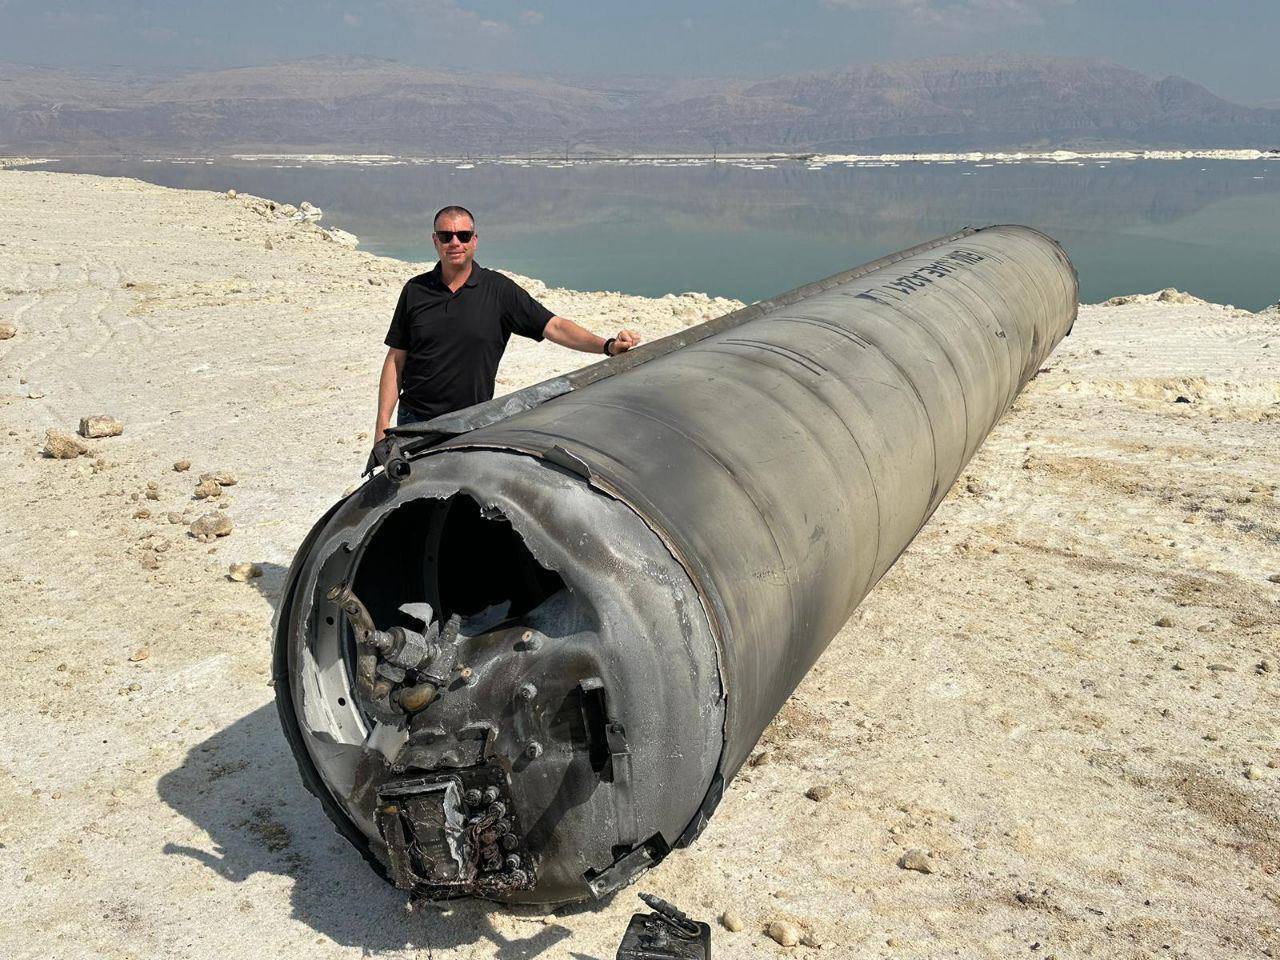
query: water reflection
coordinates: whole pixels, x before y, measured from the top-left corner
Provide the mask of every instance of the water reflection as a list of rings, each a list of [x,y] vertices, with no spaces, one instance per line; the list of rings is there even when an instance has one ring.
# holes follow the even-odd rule
[[[681,166],[586,164],[558,167],[478,163],[465,170],[449,164],[364,167],[234,161],[188,164],[78,159],[59,163],[61,169],[137,177],[168,186],[238,190],[296,203],[306,198],[326,209],[325,221],[360,235],[363,249],[407,259],[432,259],[426,220],[444,202],[463,202],[481,216],[482,261],[577,289],[612,289],[651,295],[687,289],[754,300],[968,224],[1027,222],[1062,240],[1081,272],[1082,300],[1093,301],[1117,294],[1177,285],[1207,298],[1257,309],[1280,299],[1280,165],[1274,161],[1132,161],[1070,165],[1029,163],[988,166],[969,163],[811,169],[792,161],[759,171],[728,163]]]

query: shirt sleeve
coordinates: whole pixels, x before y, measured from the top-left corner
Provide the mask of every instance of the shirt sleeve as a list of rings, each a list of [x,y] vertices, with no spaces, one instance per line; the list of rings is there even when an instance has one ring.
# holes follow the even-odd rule
[[[408,350],[410,346],[410,335],[407,305],[408,295],[408,284],[406,284],[399,297],[384,344],[391,348]]]
[[[506,333],[514,333],[538,341],[544,340],[544,328],[554,314],[513,281],[507,280],[503,297],[503,328]]]

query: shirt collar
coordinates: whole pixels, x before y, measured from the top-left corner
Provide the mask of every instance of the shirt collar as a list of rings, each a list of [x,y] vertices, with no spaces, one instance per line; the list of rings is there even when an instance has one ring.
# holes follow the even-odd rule
[[[468,287],[476,287],[477,285],[483,268],[477,262],[473,260],[471,270],[469,275],[463,286]],[[430,282],[434,285],[440,287],[445,287],[443,279],[441,263],[437,261],[436,265],[429,274]]]

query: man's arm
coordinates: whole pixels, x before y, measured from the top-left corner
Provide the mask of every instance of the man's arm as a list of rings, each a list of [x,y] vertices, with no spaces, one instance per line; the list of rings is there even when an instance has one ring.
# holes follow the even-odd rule
[[[547,322],[542,335],[555,343],[580,351],[592,353],[602,353],[606,340],[592,333],[573,321],[559,316],[553,316]],[[625,329],[618,332],[611,347],[610,356],[625,352],[638,345],[642,339],[638,334]]]
[[[383,364],[379,383],[377,412],[374,440],[375,444],[382,440],[388,427],[399,396],[401,376],[408,350],[393,348],[389,348]]]

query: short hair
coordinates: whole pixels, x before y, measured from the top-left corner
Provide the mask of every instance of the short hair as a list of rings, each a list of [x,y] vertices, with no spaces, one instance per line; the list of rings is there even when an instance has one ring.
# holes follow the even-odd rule
[[[470,219],[474,229],[476,222],[474,215],[465,207],[458,205],[449,205],[440,209],[434,216],[432,222],[434,232],[436,224],[441,216],[445,215],[456,216],[465,215]]]

